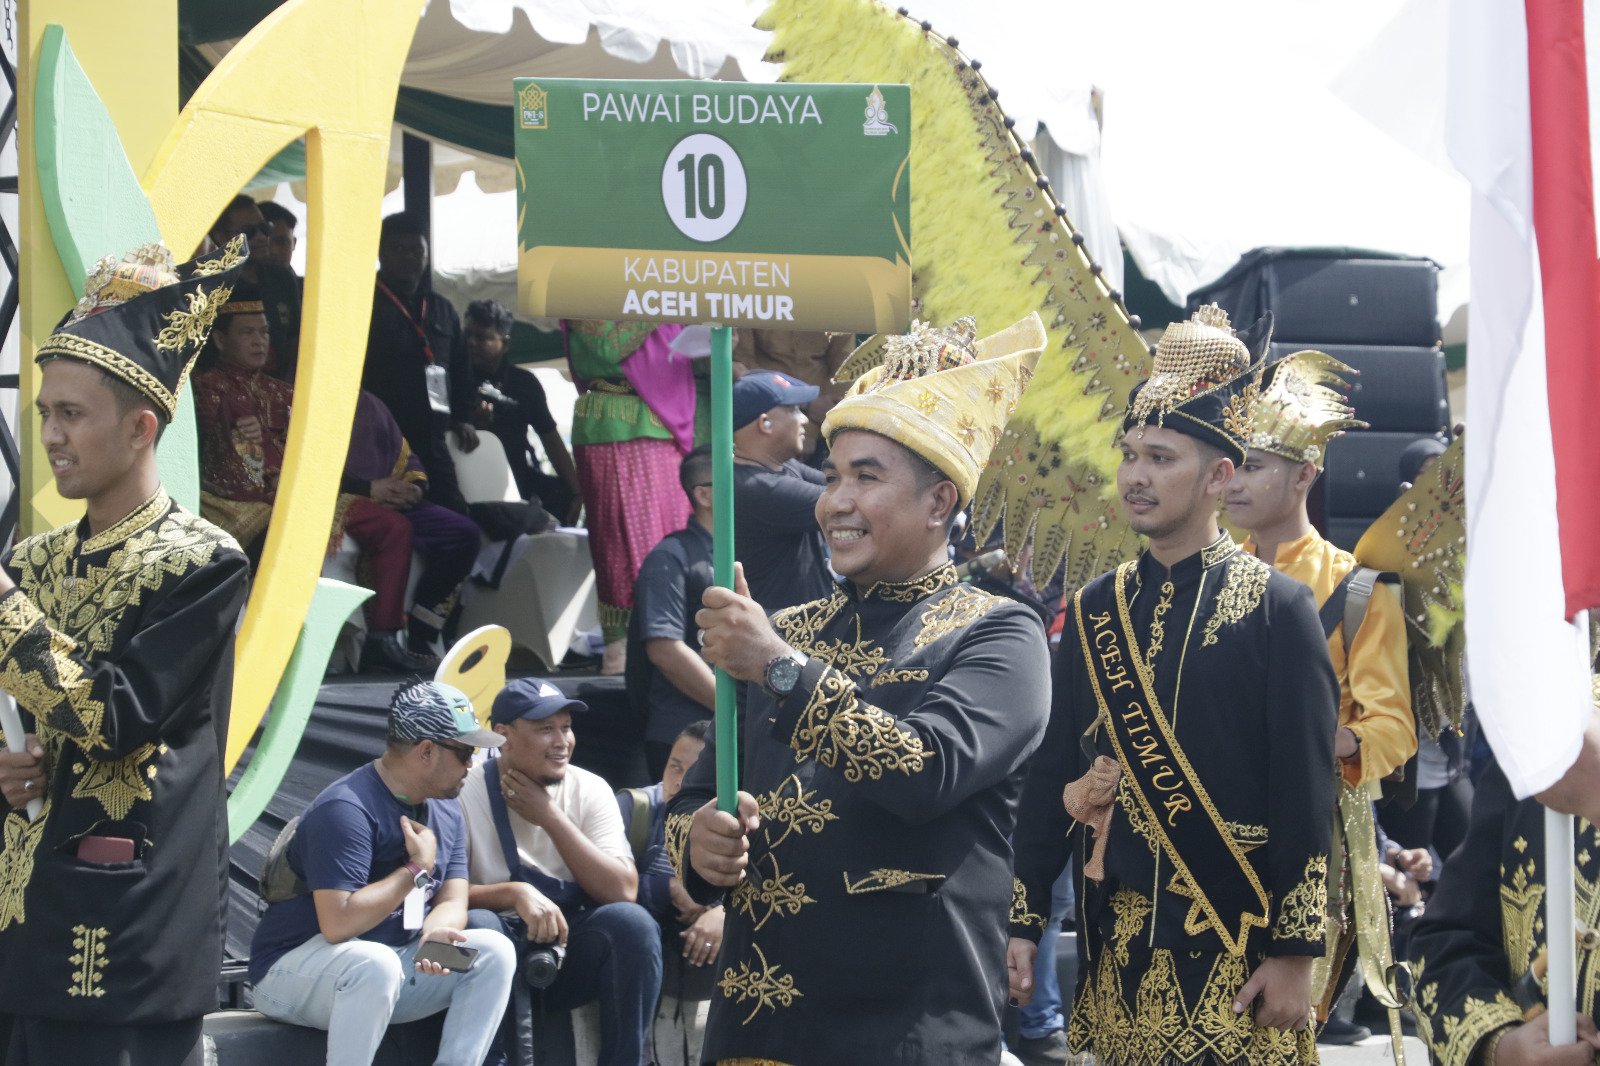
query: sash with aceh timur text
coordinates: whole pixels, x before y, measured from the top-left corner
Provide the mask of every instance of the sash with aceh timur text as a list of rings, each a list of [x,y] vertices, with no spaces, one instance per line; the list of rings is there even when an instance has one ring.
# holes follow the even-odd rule
[[[1082,589],[1073,600],[1088,675],[1103,722],[1130,789],[1162,851],[1175,867],[1185,894],[1190,894],[1194,905],[1185,931],[1192,935],[1214,929],[1230,954],[1243,955],[1252,927],[1267,928],[1270,910],[1269,895],[1177,743],[1170,723],[1154,692],[1154,673],[1140,653],[1128,608],[1124,581],[1136,562],[1123,563],[1114,576],[1115,610],[1085,613]],[[1235,915],[1222,915],[1211,899],[1218,885],[1230,882],[1247,891],[1220,893],[1225,898],[1253,897],[1256,904]]]

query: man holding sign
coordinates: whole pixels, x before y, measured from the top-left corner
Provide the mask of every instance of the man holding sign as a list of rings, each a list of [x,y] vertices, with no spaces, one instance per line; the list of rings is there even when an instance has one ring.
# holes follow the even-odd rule
[[[1048,701],[1047,655],[1042,630],[1030,610],[960,583],[946,551],[951,520],[970,499],[979,474],[1047,339],[1041,321],[1033,315],[996,336],[976,341],[970,318],[942,330],[918,324],[910,335],[870,341],[862,352],[883,349],[883,365],[869,369],[823,424],[832,450],[816,515],[843,581],[824,598],[767,616],[738,579],[735,589],[711,588],[699,615],[705,657],[747,685],[737,818],[714,807],[712,752],[697,761],[665,822],[667,850],[689,894],[704,904],[726,894],[727,914],[703,1056],[712,1061],[766,1060],[799,1066],[889,1062],[938,1064],[998,1061],[1005,986],[1005,922],[1016,911],[1009,844],[1025,761],[1042,736]]]

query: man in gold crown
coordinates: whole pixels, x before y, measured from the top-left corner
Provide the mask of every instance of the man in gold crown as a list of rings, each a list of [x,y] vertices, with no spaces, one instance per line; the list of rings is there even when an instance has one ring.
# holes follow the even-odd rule
[[[1330,773],[1338,691],[1309,590],[1246,553],[1218,528],[1217,511],[1244,450],[1271,319],[1236,335],[1221,310],[1207,306],[1163,334],[1150,378],[1134,389],[1123,424],[1118,489],[1134,530],[1149,539],[1146,552],[1084,586],[1069,605],[1056,666],[1051,726],[1031,766],[1016,833],[1017,875],[1028,900],[1045,899],[1068,858],[1068,833],[1075,819],[1093,828],[1079,835],[1081,969],[1067,1034],[1073,1051],[1091,1051],[1105,1066],[1170,1066],[1182,1063],[1291,1063],[1316,1061],[1310,1002],[1313,957],[1322,954],[1332,795]],[[1031,973],[1039,927],[1014,915],[1011,968]]]
[[[1227,488],[1227,511],[1232,522],[1249,533],[1244,549],[1310,588],[1319,607],[1329,655],[1340,684],[1339,720],[1334,742],[1339,776],[1334,860],[1330,864],[1330,945],[1314,981],[1319,1016],[1326,1020],[1358,946],[1362,973],[1370,980],[1375,994],[1394,1008],[1401,1005],[1388,987],[1393,965],[1385,891],[1379,871],[1371,803],[1380,782],[1401,771],[1417,747],[1407,663],[1407,638],[1401,604],[1392,585],[1373,586],[1374,571],[1357,569],[1355,556],[1330,544],[1311,527],[1305,501],[1320,472],[1329,440],[1348,428],[1363,428],[1341,392],[1350,369],[1322,352],[1302,350],[1266,368],[1267,383],[1252,417],[1245,460]],[[1365,613],[1352,615],[1347,608],[1366,598]]]
[[[699,616],[705,657],[749,686],[741,733],[742,770],[738,817],[714,809],[714,752],[709,750],[690,773],[666,820],[667,849],[687,890],[703,904],[726,895],[726,922],[703,1054],[707,1061],[825,1066],[847,1063],[948,1064],[998,1061],[1006,979],[1005,924],[1014,897],[1010,840],[1026,759],[1040,740],[1048,707],[1047,651],[1039,621],[1027,608],[960,583],[948,559],[948,533],[1046,344],[1042,323],[1032,315],[998,335],[976,341],[970,318],[942,330],[917,324],[908,336],[874,339],[861,349],[884,356],[828,415],[822,429],[832,448],[817,516],[842,580],[827,597],[767,616],[743,590],[709,589]]]
[[[227,838],[221,755],[229,722],[234,632],[247,594],[248,562],[232,537],[172,502],[160,485],[154,448],[244,258],[242,239],[215,256],[175,268],[166,250],[152,245],[97,267],[76,312],[40,346],[39,431],[61,496],[87,504],[83,520],[21,541],[0,573],[0,685],[21,705],[26,733],[24,751],[0,753],[0,788],[7,804],[0,855],[0,1060],[10,1066],[87,1063],[169,1066],[202,1062],[201,1019],[216,1004]]]

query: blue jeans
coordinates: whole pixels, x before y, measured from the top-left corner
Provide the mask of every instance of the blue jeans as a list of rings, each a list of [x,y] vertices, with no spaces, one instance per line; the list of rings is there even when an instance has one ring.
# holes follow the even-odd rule
[[[1070,860],[1052,888],[1051,911],[1040,940],[1034,970],[1034,991],[1029,1005],[1019,1009],[1019,1032],[1025,1039],[1038,1039],[1065,1028],[1063,1001],[1056,962],[1056,948],[1063,921],[1074,912],[1075,904],[1073,864]]]
[[[254,1004],[266,1017],[328,1031],[327,1066],[370,1066],[389,1023],[415,1020],[447,1011],[436,1066],[480,1066],[505,1007],[515,969],[515,949],[503,934],[482,928],[467,929],[465,946],[479,951],[469,970],[435,977],[418,973],[413,965],[420,938],[398,948],[357,938],[334,945],[319,934],[280,958],[255,987]]]
[[[660,930],[654,918],[639,904],[619,901],[568,917],[569,931],[566,955],[555,982],[543,993],[543,1006],[550,1011],[568,1011],[598,1000],[601,1017],[601,1045],[597,1066],[636,1066],[649,1061],[646,1050],[652,1018],[659,996],[662,977]],[[474,911],[474,923],[488,912]],[[502,931],[511,928],[494,916]]]

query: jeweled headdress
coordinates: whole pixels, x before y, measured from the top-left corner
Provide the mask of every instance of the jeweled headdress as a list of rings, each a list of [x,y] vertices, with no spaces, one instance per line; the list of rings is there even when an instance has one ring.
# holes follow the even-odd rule
[[[229,301],[234,281],[249,253],[241,235],[223,249],[174,268],[171,254],[159,245],[144,245],[121,259],[103,258],[86,281],[85,294],[72,313],[37,350],[36,364],[63,357],[86,362],[123,381],[153,401],[170,421],[176,410],[177,398],[222,306]]]
[[[1132,390],[1122,430],[1152,424],[1182,432],[1216,446],[1236,462],[1243,460],[1253,407],[1260,394],[1259,369],[1273,328],[1270,312],[1244,331],[1235,333],[1224,310],[1214,304],[1201,306],[1190,319],[1170,324],[1157,345],[1151,375]]]
[[[1294,353],[1267,366],[1262,377],[1266,383],[1254,407],[1247,446],[1300,462],[1311,462],[1320,469],[1325,461],[1327,441],[1349,429],[1366,428],[1367,424],[1355,418],[1343,390],[1349,387],[1345,376],[1355,373],[1351,368],[1323,352],[1307,350]]]
[[[843,365],[835,381],[857,377],[849,394],[834,407],[822,424],[825,440],[847,429],[867,430],[892,439],[929,461],[957,486],[960,507],[970,500],[980,472],[1027,385],[1048,338],[1038,314],[1032,313],[1006,330],[978,340],[973,319],[963,317],[945,328],[914,321],[910,333],[869,338]]]

